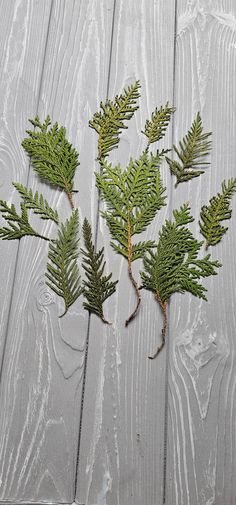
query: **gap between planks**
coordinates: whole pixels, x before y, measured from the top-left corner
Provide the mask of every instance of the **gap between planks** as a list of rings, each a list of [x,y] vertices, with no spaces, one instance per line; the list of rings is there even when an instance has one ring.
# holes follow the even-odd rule
[[[86,504],[75,502],[75,501],[71,503],[72,502],[56,502],[38,501],[18,501],[4,500],[0,500],[0,505],[84,505]]]

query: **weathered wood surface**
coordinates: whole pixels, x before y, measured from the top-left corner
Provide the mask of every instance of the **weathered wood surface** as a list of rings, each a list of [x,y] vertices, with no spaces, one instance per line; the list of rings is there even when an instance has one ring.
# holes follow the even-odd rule
[[[42,118],[49,112],[53,120],[67,127],[69,138],[79,150],[81,163],[76,181],[80,192],[76,198],[81,220],[86,215],[97,233],[99,246],[104,243],[108,267],[120,281],[118,291],[106,305],[107,317],[115,322],[111,328],[106,327],[95,317],[88,318],[80,299],[64,319],[58,320],[62,305],[43,282],[48,247],[32,238],[16,242],[1,242],[1,323],[0,360],[3,364],[0,389],[0,501],[71,503],[74,499],[81,505],[230,505],[236,504],[235,415],[235,253],[236,241],[235,234],[236,204],[229,234],[212,253],[224,263],[218,276],[205,284],[209,287],[208,304],[186,296],[175,296],[170,308],[169,357],[165,351],[153,363],[146,358],[158,341],[161,322],[160,314],[151,296],[145,293],[139,315],[126,330],[123,322],[134,306],[132,288],[128,282],[125,262],[108,248],[109,234],[101,218],[97,221],[98,199],[93,173],[96,155],[96,134],[88,128],[88,121],[102,99],[120,92],[123,87],[139,78],[142,84],[140,108],[110,159],[124,163],[132,156],[138,156],[145,146],[145,140],[140,131],[155,106],[169,101],[177,107],[173,127],[166,136],[165,145],[175,142],[186,132],[196,112],[200,110],[206,127],[214,132],[211,166],[202,177],[175,190],[166,169],[163,173],[171,200],[147,232],[155,236],[163,219],[182,202],[188,200],[195,215],[212,194],[218,191],[222,179],[235,175],[235,120],[236,8],[234,0],[139,0],[89,0],[16,1],[0,2],[1,120],[1,138],[0,197],[15,202],[17,198],[11,187],[11,180],[28,181],[28,162],[20,146],[27,125],[27,118],[39,113]],[[46,187],[29,171],[29,185],[43,190],[51,204],[58,204],[61,215],[68,216],[70,209],[62,194]],[[55,231],[47,223],[42,229],[47,235]],[[198,233],[197,219],[192,228]],[[134,268],[137,275],[140,263]],[[176,23],[177,37],[174,45]]]
[[[27,181],[28,163],[19,144],[24,134],[27,118],[32,117],[37,109],[42,74],[43,70],[45,54],[47,33],[51,8],[51,2],[44,2],[40,8],[37,3],[33,3],[28,0],[23,0],[18,2],[1,2],[0,7],[0,56],[1,68],[0,91],[1,98],[0,107],[0,148],[1,152],[0,185],[1,197],[14,202],[16,201],[11,182],[17,179],[22,180],[23,185]],[[16,258],[19,246],[19,242],[1,242],[0,252],[1,258],[1,290],[0,295],[1,315],[0,363],[1,364],[8,321],[9,309],[12,293],[12,288],[15,272]]]
[[[235,233],[236,215],[236,203],[234,199],[233,206],[234,210],[230,230],[219,246],[209,249],[214,258],[218,258],[223,264],[218,276],[204,283],[208,289],[208,303],[186,296],[176,296],[171,306],[168,414],[167,485],[166,503],[178,505],[232,505],[236,503],[235,417],[236,413],[235,380],[235,309],[236,303],[235,276],[236,260],[235,255],[236,237]],[[201,112],[206,129],[213,131],[213,151],[210,159],[211,165],[200,178],[174,191],[172,204],[174,208],[184,201],[190,201],[194,215],[198,215],[200,206],[207,202],[210,196],[220,190],[221,181],[236,175],[235,161],[236,157],[235,129],[236,125],[235,102],[236,76],[236,2],[218,0],[213,2],[178,0],[175,93],[175,104],[177,108],[174,125],[175,142],[185,133],[197,111]],[[193,229],[198,233],[198,223],[196,219]]]
[[[47,256],[47,248],[44,242],[29,238],[21,241],[17,260],[10,314],[2,373],[1,389],[0,438],[1,498],[13,501],[28,500],[34,501],[73,502],[74,493],[84,356],[88,317],[79,301],[62,321],[58,319],[62,306],[45,285],[44,274]],[[18,80],[5,87],[10,96],[8,100],[21,102],[21,108],[9,109],[6,119],[8,128],[2,132],[12,140],[4,142],[2,149],[10,151],[11,167],[5,163],[8,170],[7,183],[12,179],[22,180],[22,172],[19,168],[24,160],[26,182],[28,163],[20,148],[20,142],[27,124],[27,118],[39,113],[41,118],[49,113],[54,120],[66,125],[69,137],[82,153],[80,171],[76,181],[84,198],[78,201],[80,207],[83,201],[83,212],[90,217],[96,210],[97,194],[94,189],[93,170],[95,151],[86,147],[90,144],[87,124],[100,96],[106,92],[109,62],[113,1],[99,2],[76,1],[53,1],[49,25],[48,2],[41,3],[33,2],[34,9],[30,20],[28,12],[32,10],[32,2],[15,2],[15,33],[9,36],[9,57],[15,53],[15,60],[8,63],[18,76],[17,60],[21,57],[19,42],[22,36],[23,52],[31,46],[32,58],[22,58],[23,76],[18,77],[21,85],[19,96]],[[43,189],[51,204],[59,203],[60,214],[68,215],[69,207],[62,195],[43,186],[30,171],[29,184],[34,188]],[[36,64],[40,63],[36,49],[40,47],[43,53],[44,65],[37,78],[38,94],[28,108],[26,98],[35,94],[34,85]],[[55,231],[47,222],[41,230],[48,236]],[[44,25],[44,35],[40,41],[35,35],[41,32]],[[13,17],[8,8],[6,15]],[[32,85],[28,75],[32,72]],[[19,121],[20,128],[15,129]],[[2,197],[7,196],[3,190]]]

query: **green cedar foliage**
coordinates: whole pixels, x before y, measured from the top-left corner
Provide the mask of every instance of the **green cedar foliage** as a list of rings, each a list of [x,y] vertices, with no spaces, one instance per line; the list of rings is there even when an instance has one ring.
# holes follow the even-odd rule
[[[91,227],[87,219],[85,219],[83,225],[83,234],[85,249],[81,249],[83,256],[82,265],[84,269],[87,280],[83,280],[83,294],[87,301],[83,303],[84,308],[100,317],[104,323],[111,324],[105,319],[103,311],[103,304],[107,298],[111,296],[115,292],[117,281],[111,281],[112,273],[108,275],[104,275],[105,264],[104,257],[104,247],[96,253],[95,247],[92,241],[92,236]]]
[[[97,186],[100,191],[101,198],[106,202],[107,210],[101,213],[108,225],[113,240],[111,244],[115,251],[125,257],[128,261],[128,274],[135,291],[137,301],[136,308],[126,321],[126,326],[134,318],[138,310],[140,304],[141,298],[137,283],[133,276],[131,264],[135,260],[142,257],[147,250],[154,246],[154,242],[151,240],[133,243],[133,237],[138,234],[144,231],[151,222],[159,209],[165,204],[165,198],[163,195],[165,189],[162,183],[159,166],[160,162],[160,156],[149,155],[146,149],[142,154],[139,160],[130,160],[129,164],[126,169],[122,171],[120,165],[113,166],[105,160],[101,165],[102,169],[100,174],[96,173]]]
[[[114,166],[106,161],[103,162],[101,174],[96,173],[96,181],[101,197],[106,203],[107,210],[101,213],[107,222],[113,240],[111,244],[115,251],[121,254],[126,258],[132,261],[143,257],[144,253],[154,245],[153,241],[139,242],[135,244],[131,243],[132,237],[144,231],[153,219],[156,213],[165,203],[165,187],[163,186],[159,168],[160,160],[159,156],[149,155],[145,150],[142,154],[139,160],[130,160],[129,164],[126,169],[122,171],[120,165]]]
[[[0,227],[0,237],[4,240],[10,240],[19,239],[26,235],[39,237],[44,239],[49,240],[48,238],[41,235],[30,226],[26,205],[23,203],[20,204],[21,210],[21,214],[18,214],[14,205],[15,204],[8,205],[6,201],[0,200],[0,212],[2,216],[9,226]]]
[[[110,151],[117,147],[119,140],[119,135],[121,134],[121,130],[128,127],[123,123],[131,118],[138,107],[136,103],[140,95],[139,92],[140,84],[138,80],[135,83],[124,90],[120,96],[116,96],[114,102],[107,100],[103,105],[103,102],[100,103],[100,111],[95,113],[92,120],[89,121],[89,126],[98,133],[98,159],[101,161],[108,155]]]
[[[51,220],[58,224],[59,220],[57,211],[52,209],[49,205],[47,201],[42,194],[39,195],[37,191],[33,194],[32,190],[27,188],[20,183],[12,182],[13,185],[17,190],[24,201],[26,209],[32,209],[34,213],[38,215],[44,220]]]
[[[199,223],[201,233],[206,240],[206,249],[210,246],[218,244],[221,240],[224,234],[227,232],[228,228],[221,225],[222,221],[231,219],[232,211],[230,208],[230,205],[233,195],[236,191],[236,179],[230,179],[227,181],[223,181],[221,187],[221,192],[211,198],[208,206],[204,205],[201,210],[200,217],[201,219]]]
[[[193,221],[188,204],[184,204],[180,209],[173,212],[174,218],[174,222],[167,219],[159,234],[159,240],[155,250],[151,250],[144,258],[143,262],[144,266],[144,270],[141,275],[143,287],[153,292],[162,310],[164,322],[162,332],[162,345],[157,350],[152,358],[156,356],[164,345],[167,319],[166,314],[167,303],[172,295],[177,292],[181,293],[188,292],[197,297],[207,300],[205,294],[207,290],[200,282],[200,279],[206,277],[217,274],[216,269],[222,265],[217,261],[212,261],[209,253],[200,260],[199,253],[203,242],[196,239],[186,225]]]
[[[82,288],[80,282],[80,278],[79,269],[77,263],[78,253],[79,255],[78,246],[79,239],[78,236],[78,211],[76,208],[72,213],[70,218],[66,220],[65,224],[61,223],[58,231],[58,235],[57,239],[51,241],[49,245],[49,251],[48,255],[49,261],[47,264],[47,273],[45,274],[48,280],[46,283],[57,295],[63,298],[65,305],[65,309],[61,317],[68,311],[68,309],[82,293]]]
[[[144,131],[142,131],[146,136],[148,140],[148,147],[152,143],[156,142],[163,138],[165,134],[171,118],[171,114],[176,110],[174,108],[169,106],[168,101],[165,106],[161,106],[160,109],[155,109],[151,116],[151,120],[147,120],[145,126]]]
[[[179,149],[173,144],[173,148],[178,157],[178,161],[166,157],[171,173],[176,176],[176,186],[180,183],[199,176],[204,172],[203,165],[208,165],[210,164],[204,161],[205,156],[209,154],[211,145],[211,141],[207,139],[211,136],[211,132],[207,133],[203,133],[202,120],[199,112],[198,112],[192,124],[190,129],[184,138],[179,143]],[[200,170],[195,170],[199,166],[203,168]]]
[[[54,186],[58,187],[65,191],[71,201],[71,194],[74,188],[74,183],[73,181],[76,169],[79,165],[78,157],[78,153],[74,147],[69,142],[66,137],[66,129],[63,127],[59,127],[57,122],[50,129],[51,120],[48,115],[42,124],[37,116],[35,119],[30,121],[34,128],[33,130],[27,130],[29,137],[23,140],[22,145],[29,156],[32,165],[34,169],[42,179]]]

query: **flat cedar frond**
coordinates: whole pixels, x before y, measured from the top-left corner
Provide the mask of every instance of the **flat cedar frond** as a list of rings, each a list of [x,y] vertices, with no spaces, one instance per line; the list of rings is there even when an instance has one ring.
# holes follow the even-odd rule
[[[101,214],[106,220],[113,240],[111,244],[114,249],[128,259],[128,273],[136,293],[138,304],[131,318],[127,319],[126,323],[127,325],[137,311],[141,299],[137,284],[132,275],[131,263],[135,260],[142,257],[147,250],[154,246],[154,241],[142,242],[133,245],[133,237],[138,234],[144,231],[154,218],[157,212],[165,203],[165,198],[163,195],[165,189],[162,183],[159,166],[161,157],[157,156],[149,155],[146,150],[141,156],[139,160],[131,160],[127,168],[123,171],[121,171],[120,165],[114,167],[105,160],[102,164],[102,170],[101,174],[96,174],[97,186],[100,191],[101,198],[106,202],[107,210]]]
[[[209,165],[209,163],[205,162],[203,158],[210,153],[211,141],[209,139],[211,132],[207,133],[203,133],[202,120],[199,112],[198,112],[195,119],[192,124],[190,129],[182,141],[179,142],[179,148],[173,145],[174,150],[178,157],[178,161],[166,157],[171,173],[177,177],[176,186],[180,183],[187,181],[204,173],[204,169],[196,170],[196,167],[200,166]]]
[[[138,258],[133,258],[132,253],[132,249],[130,241],[133,236],[144,231],[154,218],[157,212],[165,203],[165,198],[163,195],[165,189],[162,183],[159,166],[160,160],[158,156],[149,155],[145,151],[141,156],[139,160],[131,160],[127,168],[123,172],[119,166],[113,166],[105,160],[102,166],[102,174],[96,173],[97,186],[100,191],[101,197],[106,203],[107,210],[101,214],[106,220],[113,238],[121,248],[120,253],[124,256],[132,261]],[[137,257],[143,257],[143,253],[146,249],[146,243],[144,242],[139,244],[140,253]],[[112,241],[112,246],[116,249],[116,243]],[[150,240],[149,247],[154,244]],[[142,244],[143,244],[144,249],[142,252]]]
[[[52,209],[49,205],[46,199],[44,199],[42,194],[38,194],[38,190],[34,195],[32,191],[26,187],[19,183],[13,182],[13,185],[17,190],[23,199],[26,208],[32,209],[34,213],[38,215],[44,220],[51,220],[58,224],[59,220],[57,211]]]
[[[215,245],[220,242],[223,236],[227,232],[228,228],[221,226],[221,222],[225,220],[229,220],[232,214],[232,210],[230,209],[230,205],[233,195],[236,191],[236,179],[230,179],[227,181],[223,181],[221,187],[221,192],[211,198],[208,206],[204,205],[201,210],[200,216],[201,220],[199,222],[201,234],[203,235],[206,240],[206,249],[210,246]]]
[[[104,318],[103,308],[103,304],[107,298],[111,296],[115,292],[117,281],[111,281],[112,273],[103,276],[106,263],[104,260],[104,247],[96,253],[95,247],[92,241],[92,236],[91,227],[87,219],[85,219],[83,225],[83,237],[86,250],[81,249],[83,256],[82,265],[85,271],[86,278],[83,282],[83,293],[87,301],[83,303],[84,308],[100,317],[104,323],[111,324]]]
[[[136,82],[123,91],[123,92],[120,96],[116,96],[114,102],[108,100],[103,104],[101,101],[100,105],[101,111],[95,113],[92,120],[89,121],[89,126],[95,130],[99,134],[98,143],[98,159],[101,161],[108,155],[110,151],[117,147],[119,140],[119,135],[121,134],[121,130],[128,127],[123,123],[131,118],[138,107],[136,103],[140,95],[139,92],[140,84],[138,80]]]
[[[23,140],[22,145],[29,156],[33,167],[40,177],[47,182],[64,190],[70,199],[73,191],[73,182],[75,171],[79,164],[78,159],[78,153],[74,147],[69,142],[66,137],[66,128],[58,126],[56,122],[50,129],[51,121],[49,115],[42,124],[37,116],[34,120],[29,120],[35,129],[33,130],[27,130],[29,137]]]
[[[76,300],[82,292],[82,288],[80,284],[80,277],[77,263],[78,251],[78,244],[79,240],[78,235],[78,211],[77,209],[72,212],[70,219],[66,220],[65,224],[61,223],[58,233],[58,238],[50,242],[48,255],[49,261],[47,264],[47,273],[45,274],[48,280],[46,283],[56,294],[64,299],[65,305],[65,310],[61,317],[67,312],[69,308]]]
[[[19,239],[26,235],[39,237],[44,239],[49,240],[48,238],[41,235],[32,228],[29,222],[29,218],[25,204],[21,203],[21,214],[18,214],[14,205],[15,204],[8,205],[6,201],[0,200],[0,212],[7,223],[8,227],[4,227],[0,228],[0,237],[4,240],[10,240]]]
[[[168,221],[167,219],[159,234],[159,241],[156,248],[156,251],[152,250],[145,256],[143,262],[144,266],[144,270],[141,274],[143,287],[153,292],[163,312],[164,323],[163,327],[165,331],[167,322],[166,313],[167,304],[171,296],[176,292],[183,293],[188,291],[195,296],[206,300],[205,294],[207,290],[199,281],[201,277],[206,277],[217,274],[216,269],[221,266],[219,262],[210,260],[210,254],[201,259],[198,258],[199,251],[203,243],[194,238],[193,234],[186,226],[189,222],[193,221],[188,204],[184,204],[179,210],[174,211],[175,222]],[[162,344],[155,354],[154,357],[159,353],[164,344],[165,338],[165,332],[162,331]]]
[[[171,114],[176,110],[174,108],[169,106],[168,101],[165,106],[163,106],[159,109],[155,109],[151,116],[151,120],[147,120],[145,126],[143,133],[145,134],[148,139],[148,147],[152,143],[156,142],[163,138],[165,134],[171,118]]]

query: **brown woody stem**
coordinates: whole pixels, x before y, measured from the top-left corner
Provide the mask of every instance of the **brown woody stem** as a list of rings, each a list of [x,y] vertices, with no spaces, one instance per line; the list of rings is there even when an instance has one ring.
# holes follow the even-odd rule
[[[128,274],[135,291],[136,297],[137,299],[137,303],[135,308],[131,315],[129,316],[125,323],[126,327],[136,315],[137,311],[138,311],[141,300],[141,296],[140,291],[138,285],[133,276],[132,271],[132,244],[131,237],[132,237],[130,220],[128,218]]]
[[[158,294],[156,294],[155,297],[159,304],[161,308],[163,317],[163,326],[161,332],[161,340],[162,338],[161,344],[156,350],[153,355],[148,356],[149,359],[155,359],[160,352],[163,348],[165,344],[165,341],[167,329],[167,302],[162,302]]]
[[[104,323],[109,325],[113,324],[112,323],[105,319],[104,315],[102,313],[101,319],[103,322]]]
[[[75,205],[73,199],[73,197],[72,192],[69,192],[68,190],[67,195],[72,208],[73,211],[75,207]]]

